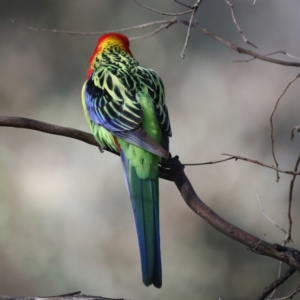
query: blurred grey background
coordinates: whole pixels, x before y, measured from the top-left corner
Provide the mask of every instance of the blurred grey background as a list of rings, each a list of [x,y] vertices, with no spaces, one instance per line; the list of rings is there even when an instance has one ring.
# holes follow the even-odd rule
[[[163,265],[163,289],[147,288],[142,284],[138,249],[129,198],[125,187],[119,158],[108,153],[100,154],[98,149],[75,140],[22,129],[0,128],[0,294],[19,295],[54,295],[80,290],[88,294],[131,299],[253,299],[277,277],[278,262],[255,254],[214,230],[187,207],[173,183],[161,180],[161,242]],[[171,153],[179,155],[183,163],[200,162],[222,159],[221,153],[236,154],[274,164],[271,156],[269,116],[276,100],[289,81],[294,78],[299,70],[257,61],[246,63],[233,63],[234,59],[247,59],[199,32],[192,29],[184,61],[180,57],[187,29],[184,25],[176,25],[150,38],[132,41],[132,52],[140,64],[156,70],[164,81],[172,126]],[[100,31],[116,29],[168,18],[146,10],[129,0],[74,0],[70,1],[48,0],[0,0],[0,115],[21,116],[88,131],[81,105],[81,90],[90,58],[99,36],[73,36],[32,31],[11,23],[10,18],[25,24],[45,28],[78,31]],[[223,218],[251,233],[273,243],[282,243],[285,236],[262,215],[257,199],[257,190],[268,215],[287,230],[287,207],[290,176],[282,174],[280,182],[276,183],[275,172],[249,163],[229,161],[221,164],[186,168],[186,172],[200,197]],[[281,50],[300,57],[299,18],[300,5],[299,1],[258,0],[255,8],[250,0],[232,1],[235,6],[237,19],[247,38],[258,46],[261,54]],[[290,128],[300,123],[299,92],[299,80],[288,91],[281,101],[274,117],[275,148],[281,169],[292,170],[299,154],[300,135],[290,142]],[[203,1],[196,16],[200,24],[229,41],[252,50],[250,46],[245,45],[233,23],[229,7],[222,0]],[[293,208],[293,247],[300,248],[299,225],[299,204],[300,186],[297,178],[295,185]],[[186,9],[172,1],[146,1],[142,2],[162,11],[178,12]],[[300,278],[296,273],[293,279],[278,291],[277,297],[291,292]],[[130,37],[148,33],[155,28],[127,32]]]

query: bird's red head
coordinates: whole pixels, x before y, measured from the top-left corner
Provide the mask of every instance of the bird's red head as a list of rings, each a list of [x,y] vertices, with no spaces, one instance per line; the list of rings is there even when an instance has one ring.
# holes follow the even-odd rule
[[[132,54],[129,48],[130,43],[128,38],[124,35],[118,33],[112,32],[111,32],[100,37],[97,44],[95,49],[91,57],[90,58],[90,66],[87,73],[87,77],[88,79],[93,70],[92,68],[96,55],[101,52],[108,46],[109,46],[113,45],[124,51],[128,53],[132,56]]]

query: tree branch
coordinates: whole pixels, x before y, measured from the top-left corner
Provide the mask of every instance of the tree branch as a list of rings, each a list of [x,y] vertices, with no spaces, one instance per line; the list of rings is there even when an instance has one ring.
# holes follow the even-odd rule
[[[133,37],[130,38],[130,40],[135,40],[140,39],[147,38],[156,34],[164,29],[167,29],[173,25],[177,23],[177,19],[175,16],[174,18],[170,20],[156,29],[150,33],[145,35]]]
[[[266,57],[278,54],[283,54],[291,58],[296,60],[300,60],[300,58],[299,58],[288,53],[284,51],[277,51],[267,54],[263,55]],[[252,57],[254,58],[251,58],[247,60],[238,60],[232,62],[236,63],[247,63],[256,59],[256,57]]]
[[[79,292],[76,292],[62,295],[45,297],[33,296],[24,296],[14,297],[10,296],[0,295],[0,300],[124,300],[123,298],[121,299],[120,298],[116,299],[103,297],[99,296],[94,296],[82,294],[79,290]]]
[[[292,268],[289,268],[284,274],[270,285],[267,287],[266,287],[264,291],[256,300],[263,300],[272,292],[279,286],[282,284],[290,277],[294,274],[296,270]]]
[[[276,244],[271,244],[256,237],[231,224],[223,219],[212,210],[198,197],[183,170],[184,166],[177,164],[172,164],[171,171],[173,174],[173,179],[185,202],[192,210],[214,228],[230,238],[235,240],[251,249],[255,249],[255,251],[262,255],[271,257],[284,262],[300,271],[300,252],[297,250]],[[171,159],[179,162],[178,157]]]
[[[227,47],[241,54],[245,54],[257,59],[271,63],[292,67],[300,67],[300,63],[281,60],[276,59],[269,57],[266,55],[261,55],[254,52],[237,46],[225,40],[213,33],[207,29],[200,26],[195,22],[190,25],[188,21],[180,19],[178,19],[176,14],[175,19],[156,21],[142,24],[130,27],[113,30],[104,31],[98,32],[85,32],[65,31],[61,30],[40,28],[23,24],[14,20],[11,21],[27,29],[32,30],[52,33],[57,34],[80,35],[98,35],[115,31],[122,32],[130,30],[144,28],[149,26],[158,25],[178,23],[200,30],[205,34],[211,37]],[[162,30],[155,30],[155,31],[146,36],[151,36],[157,33]],[[141,36],[140,38],[147,37],[145,36]],[[278,51],[279,53],[284,51]]]
[[[251,249],[255,249],[255,253],[271,257],[278,260],[286,263],[295,269],[300,270],[300,251],[275,244],[273,245],[254,236],[231,224],[223,219],[212,210],[198,197],[184,172],[184,167],[177,158],[179,157],[170,158],[170,164],[166,163],[162,163],[160,170],[160,177],[167,180],[174,181],[186,204],[198,215],[214,228],[230,238],[235,240]],[[47,133],[73,138],[95,146],[98,146],[92,135],[81,131],[37,121],[24,118],[14,117],[8,117],[0,116],[0,126],[24,128],[31,129]],[[105,149],[110,152],[116,154],[115,152]]]
[[[197,0],[194,5],[193,5],[191,14],[188,27],[186,36],[183,48],[181,54],[181,58],[184,58],[185,56],[185,54],[184,53],[187,47],[188,41],[190,36],[190,32],[191,26],[193,22],[194,16],[196,12],[197,11],[200,4],[201,4],[202,0]]]
[[[252,43],[246,38],[237,21],[236,20],[234,9],[234,5],[228,0],[225,0],[226,4],[230,7],[233,21],[236,26],[236,27],[241,35],[245,43],[246,43],[254,47],[254,48],[258,48],[257,46]]]
[[[157,10],[145,5],[141,3],[136,0],[133,0],[135,3],[141,6],[146,9],[162,15],[171,16],[178,16],[188,14],[193,12],[193,9],[190,9],[190,10],[178,13],[168,13]]]
[[[59,126],[39,121],[21,117],[14,117],[0,116],[0,127],[11,127],[29,129],[47,133],[56,135],[63,136],[79,140],[91,145],[99,147],[99,145],[95,139],[94,139],[93,135],[76,129]],[[104,149],[107,151],[117,155],[119,154],[110,149]]]
[[[286,237],[284,242],[287,243],[291,241],[292,241],[292,237],[291,233],[292,229],[292,224],[291,209],[293,194],[294,183],[296,178],[296,175],[294,175],[290,183],[289,195],[288,210],[288,216],[289,224],[287,237]],[[300,164],[300,156],[299,156],[296,162],[294,169],[295,172],[297,172],[299,164]]]
[[[86,36],[91,35],[99,35],[108,33],[113,32],[123,32],[132,30],[136,29],[140,29],[151,26],[156,25],[160,25],[168,23],[170,23],[170,20],[155,21],[142,24],[128,27],[125,28],[115,29],[104,31],[87,32],[71,31],[63,30],[51,29],[43,28],[32,26],[27,25],[11,19],[11,22],[16,24],[26,29],[43,32],[56,34],[77,35],[82,35]]]
[[[270,116],[270,131],[271,131],[270,135],[271,139],[271,143],[272,155],[277,169],[279,165],[275,155],[274,143],[275,144],[274,138],[274,134],[273,117],[275,112],[278,106],[279,102],[288,89],[300,76],[300,74],[299,74],[292,80],[291,80],[280,95],[275,104]],[[276,181],[278,182],[280,178],[279,176],[279,172],[277,171],[276,172],[277,179]]]
[[[221,43],[227,47],[241,54],[245,54],[256,58],[260,60],[281,65],[292,67],[300,67],[300,63],[281,60],[276,59],[258,54],[250,50],[245,49],[237,46],[236,45],[224,40],[220,37],[213,33],[207,29],[202,27],[195,23],[192,23],[191,27],[200,30],[207,35],[208,35],[214,39]],[[178,22],[187,26],[189,26],[189,22],[185,20],[178,19]]]
[[[272,169],[278,172],[287,174],[292,175],[300,175],[300,172],[290,171],[289,171],[278,169],[275,167],[271,165],[265,164],[259,161],[243,157],[238,155],[226,154],[221,154],[224,155],[229,156],[235,158],[237,160],[241,160],[249,162],[260,165],[264,167]]]

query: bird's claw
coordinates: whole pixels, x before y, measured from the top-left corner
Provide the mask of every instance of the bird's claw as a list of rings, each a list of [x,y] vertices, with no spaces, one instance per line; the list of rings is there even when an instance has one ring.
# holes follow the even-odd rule
[[[103,146],[99,146],[99,149],[100,153],[104,153],[105,148]]]

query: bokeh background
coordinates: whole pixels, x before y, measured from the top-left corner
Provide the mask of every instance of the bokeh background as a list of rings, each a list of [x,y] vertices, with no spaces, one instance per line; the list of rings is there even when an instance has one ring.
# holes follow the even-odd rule
[[[161,242],[163,265],[163,286],[160,290],[142,285],[139,257],[131,208],[124,182],[119,158],[108,153],[100,154],[98,149],[78,141],[27,130],[2,127],[0,131],[0,294],[17,295],[54,295],[80,290],[88,294],[131,299],[253,299],[277,277],[278,262],[255,254],[214,230],[187,207],[173,183],[161,180]],[[141,64],[157,71],[164,81],[172,126],[171,153],[179,155],[182,163],[201,162],[222,159],[221,153],[237,154],[272,164],[270,137],[269,115],[279,95],[299,70],[257,61],[233,64],[234,60],[247,58],[236,53],[198,31],[192,30],[184,61],[180,56],[187,29],[184,25],[176,25],[150,38],[132,41],[132,52]],[[32,31],[11,23],[10,18],[29,25],[45,28],[88,32],[110,30],[168,18],[146,10],[129,0],[74,0],[70,1],[48,0],[0,0],[0,115],[21,116],[88,131],[82,111],[80,94],[88,65],[88,59],[94,49],[98,36],[75,36]],[[186,172],[200,197],[222,217],[247,231],[272,243],[282,243],[284,235],[263,216],[257,200],[256,190],[268,215],[281,226],[288,229],[287,208],[290,176],[282,174],[279,184],[275,182],[275,172],[250,163],[229,161],[221,164],[185,168]],[[258,46],[261,54],[282,50],[300,57],[299,18],[300,5],[299,1],[261,0],[252,8],[252,1],[234,1],[237,19],[247,38]],[[300,135],[290,142],[291,127],[300,123],[299,80],[288,91],[281,101],[274,117],[275,148],[281,169],[293,170],[300,148]],[[248,48],[234,26],[229,8],[224,1],[211,0],[203,2],[196,16],[200,24],[237,45]],[[297,178],[295,185],[293,207],[293,247],[300,248],[299,219],[300,208],[299,204],[300,186]],[[148,1],[143,2],[161,11],[178,12],[186,9],[173,1]],[[277,296],[284,295],[292,291],[299,279],[296,273],[293,279],[279,289]],[[148,33],[152,28],[128,32],[130,37]]]

